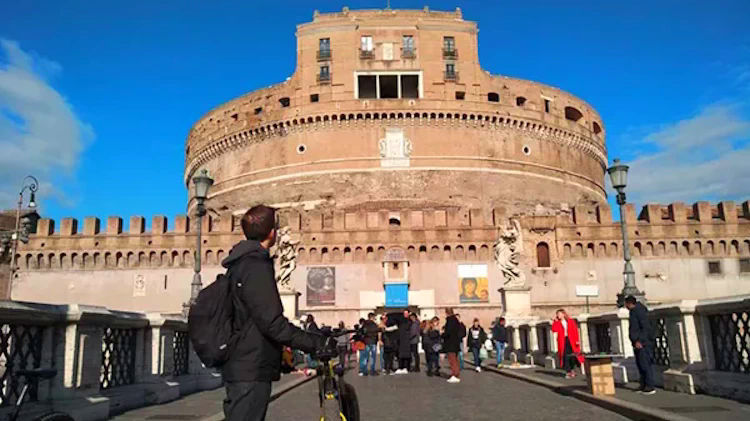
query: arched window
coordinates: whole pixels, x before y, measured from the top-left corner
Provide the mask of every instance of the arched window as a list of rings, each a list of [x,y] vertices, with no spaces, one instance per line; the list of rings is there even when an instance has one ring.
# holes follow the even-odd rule
[[[491,92],[489,93],[488,94],[488,101],[491,102],[499,102],[499,94],[495,92]]]
[[[567,106],[565,108],[565,118],[572,121],[576,121],[576,122],[581,119],[584,115],[577,109],[573,107]]]
[[[516,105],[520,107],[522,107],[525,105],[526,99],[525,97],[521,96],[517,97],[516,98]]]
[[[550,267],[550,262],[549,247],[546,242],[541,242],[536,245],[537,257],[537,267]]]
[[[594,134],[598,134],[601,133],[602,130],[600,124],[596,122],[594,122],[592,123],[593,129]]]

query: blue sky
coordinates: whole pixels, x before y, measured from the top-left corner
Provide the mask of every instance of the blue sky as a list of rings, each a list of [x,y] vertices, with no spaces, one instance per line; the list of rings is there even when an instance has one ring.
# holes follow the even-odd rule
[[[170,0],[158,1],[21,1],[5,3],[0,18],[0,195],[0,206],[11,207],[23,175],[33,172],[42,182],[42,214],[51,218],[120,215],[174,215],[185,212],[186,190],[182,182],[184,141],[191,124],[210,108],[246,92],[284,80],[295,69],[295,25],[310,20],[314,11],[383,7],[386,1],[287,1],[283,2]],[[616,2],[603,1],[461,2],[392,0],[393,8],[462,9],[465,19],[479,21],[480,62],[491,73],[535,80],[560,87],[586,100],[601,112],[608,134],[609,156],[632,162],[630,195],[636,203],[730,199],[740,201],[750,197],[750,2],[744,0],[711,2],[676,0]]]

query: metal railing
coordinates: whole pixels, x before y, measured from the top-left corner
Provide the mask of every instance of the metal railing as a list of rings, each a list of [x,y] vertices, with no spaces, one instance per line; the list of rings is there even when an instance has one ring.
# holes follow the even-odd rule
[[[374,51],[372,50],[367,50],[359,49],[359,58],[362,59],[373,59],[374,57]]]
[[[17,370],[39,368],[41,364],[43,327],[26,324],[4,324],[0,325],[0,407],[15,404],[24,385],[30,381],[23,376],[15,376]],[[32,382],[29,387],[26,397],[27,401],[36,401],[38,393],[38,383]]]
[[[135,367],[136,341],[137,329],[125,329],[106,327],[103,332],[102,343],[102,355],[100,381],[100,385],[101,389],[109,389],[115,387],[132,384],[135,382]]]
[[[444,74],[444,80],[449,81],[458,81],[459,79],[459,73],[456,71],[445,71]]]
[[[416,50],[415,48],[411,48],[403,49],[402,47],[402,50],[401,57],[405,59],[412,59],[416,58]]]
[[[654,334],[655,339],[654,348],[654,362],[658,365],[669,367],[670,365],[670,356],[666,325],[666,318],[656,316],[650,319],[651,324]]]
[[[329,73],[319,73],[317,76],[317,82],[322,84],[325,83],[329,83],[331,80],[331,74]]]
[[[178,376],[188,374],[189,370],[189,340],[187,331],[174,331],[173,350],[174,366],[173,375]]]
[[[332,51],[329,49],[325,49],[321,50],[317,50],[317,60],[320,61],[324,61],[331,60],[332,56]]]
[[[458,53],[457,49],[449,49],[443,48],[443,58],[448,59],[457,59],[458,57]]]
[[[750,307],[748,309],[710,315],[707,317],[710,323],[715,363],[715,369],[721,371],[750,374]]]

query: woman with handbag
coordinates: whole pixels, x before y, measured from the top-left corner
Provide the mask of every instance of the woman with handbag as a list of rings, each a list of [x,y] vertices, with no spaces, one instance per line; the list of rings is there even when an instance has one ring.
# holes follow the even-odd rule
[[[474,359],[475,370],[481,373],[481,364],[482,360],[480,354],[487,336],[484,330],[480,325],[478,318],[474,318],[472,327],[469,329],[467,337],[467,346],[472,352]]]
[[[439,326],[439,317],[434,317],[429,321],[424,321],[425,326],[423,330],[422,341],[424,351],[427,365],[427,376],[440,376],[439,359],[440,361],[439,353],[442,347]]]
[[[556,319],[552,322],[551,331],[556,333],[558,349],[559,363],[566,373],[566,378],[573,378],[576,376],[575,369],[583,364],[583,356],[581,352],[579,332],[576,321],[570,317],[564,309],[558,309],[556,313]]]

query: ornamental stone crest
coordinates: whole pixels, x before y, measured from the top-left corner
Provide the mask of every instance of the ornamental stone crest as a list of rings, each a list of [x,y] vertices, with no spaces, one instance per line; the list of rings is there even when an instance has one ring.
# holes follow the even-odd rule
[[[412,144],[410,140],[405,138],[402,128],[386,128],[385,137],[379,140],[379,146],[381,158],[381,167],[407,167],[411,164],[409,159],[412,151]]]
[[[499,238],[494,245],[494,252],[495,262],[504,277],[504,287],[522,287],[525,285],[525,275],[520,266],[520,260],[522,249],[521,227],[519,221],[515,219],[511,219],[506,227],[502,227]]]
[[[299,242],[298,240],[293,240],[291,236],[291,228],[287,226],[279,229],[278,236],[278,244],[274,255],[279,265],[279,270],[276,275],[276,282],[283,288],[290,288],[290,284],[291,274],[296,267],[297,250]]]

